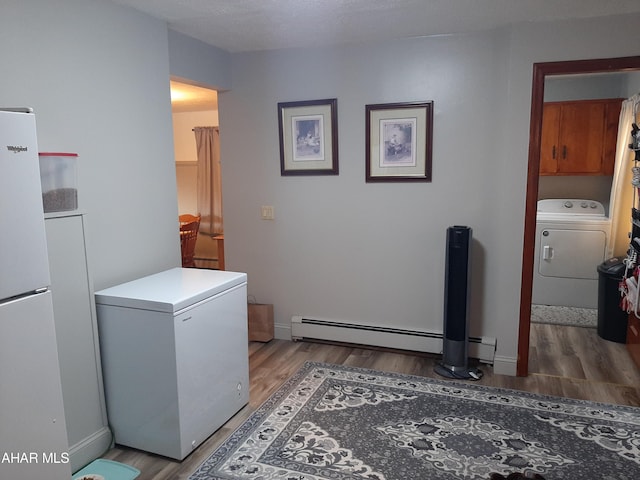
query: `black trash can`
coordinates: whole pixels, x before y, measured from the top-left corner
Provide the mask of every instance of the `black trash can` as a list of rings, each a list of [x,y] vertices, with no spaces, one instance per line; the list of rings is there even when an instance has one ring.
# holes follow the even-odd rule
[[[599,276],[598,291],[598,317],[597,332],[600,337],[606,340],[621,343],[626,343],[628,315],[620,306],[621,298],[619,290],[619,284],[623,277],[625,270],[625,266],[621,258],[614,257],[605,261],[597,267]]]

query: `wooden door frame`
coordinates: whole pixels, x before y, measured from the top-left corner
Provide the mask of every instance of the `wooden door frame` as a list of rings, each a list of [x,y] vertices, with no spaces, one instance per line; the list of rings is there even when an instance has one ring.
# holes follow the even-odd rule
[[[518,347],[516,372],[518,376],[528,376],[529,342],[534,260],[536,217],[539,174],[539,162],[541,142],[542,114],[544,99],[544,84],[546,76],[580,74],[626,72],[640,69],[640,56],[614,58],[537,63],[533,64],[533,72],[528,163],[522,266],[520,315],[519,322]]]

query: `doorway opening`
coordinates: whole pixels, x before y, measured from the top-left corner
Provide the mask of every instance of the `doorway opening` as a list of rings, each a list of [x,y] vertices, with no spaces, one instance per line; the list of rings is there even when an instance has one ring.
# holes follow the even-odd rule
[[[172,78],[170,82],[174,141],[174,152],[176,171],[178,211],[180,215],[190,214],[195,215],[201,214],[198,204],[198,151],[196,140],[195,130],[202,127],[218,129],[219,125],[218,106],[217,99],[218,93],[215,89],[193,85],[186,80]],[[206,233],[200,228],[195,247],[194,261],[197,268],[218,269],[224,269],[224,237],[222,232],[216,235]],[[221,223],[221,214],[215,218]],[[218,189],[220,182],[218,178]]]
[[[609,72],[624,72],[640,70],[640,56],[615,58],[538,63],[533,65],[533,73],[528,164],[523,251],[518,345],[517,376],[527,376],[529,368],[529,346],[535,239],[537,202],[538,198],[542,119],[544,96],[545,79],[552,76],[589,74]]]

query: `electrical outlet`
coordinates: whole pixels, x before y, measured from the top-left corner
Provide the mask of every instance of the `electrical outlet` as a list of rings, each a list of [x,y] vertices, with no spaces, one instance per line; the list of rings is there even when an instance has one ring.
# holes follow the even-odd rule
[[[261,218],[267,220],[274,220],[274,207],[272,206],[261,206]]]

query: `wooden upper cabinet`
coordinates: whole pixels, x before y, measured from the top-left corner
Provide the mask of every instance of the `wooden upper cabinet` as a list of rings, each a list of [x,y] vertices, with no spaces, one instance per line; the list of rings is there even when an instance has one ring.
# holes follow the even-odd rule
[[[601,99],[593,100],[544,103],[541,143],[540,175],[612,175],[615,159],[618,123],[622,99]]]
[[[556,174],[558,165],[558,140],[561,105],[556,103],[546,103],[543,108],[541,139],[540,164],[540,174],[545,175]]]

